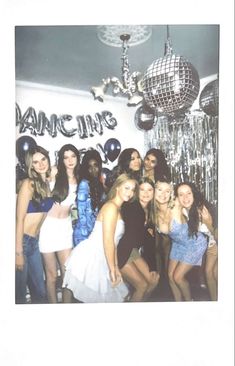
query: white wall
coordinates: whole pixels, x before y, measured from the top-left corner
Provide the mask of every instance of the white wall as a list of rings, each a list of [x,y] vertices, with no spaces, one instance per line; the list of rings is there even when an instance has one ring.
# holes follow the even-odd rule
[[[25,82],[16,82],[16,102],[19,106],[23,117],[23,115],[29,107],[34,108],[37,116],[40,110],[44,112],[49,120],[51,114],[56,114],[59,118],[59,115],[66,114],[71,115],[72,119],[66,122],[66,129],[77,128],[76,116],[81,115],[89,115],[94,118],[95,113],[100,113],[105,110],[111,112],[113,116],[117,121],[117,125],[114,130],[104,127],[103,135],[96,134],[92,137],[81,139],[78,133],[71,137],[67,137],[58,132],[57,136],[52,138],[46,130],[44,136],[33,136],[28,129],[24,134],[19,134],[19,126],[16,127],[16,138],[25,135],[33,137],[37,144],[42,146],[50,151],[50,156],[53,164],[55,155],[54,152],[59,150],[62,145],[69,143],[73,144],[79,149],[87,148],[91,147],[96,148],[97,143],[103,146],[108,139],[113,138],[117,139],[121,145],[121,150],[130,147],[137,148],[142,156],[144,152],[144,133],[136,128],[134,122],[134,118],[135,112],[138,107],[127,107],[127,98],[113,97],[105,96],[103,103],[93,99],[92,93],[80,92],[73,90],[43,85],[34,84]],[[113,163],[109,161],[105,166],[110,169],[117,163],[117,159]]]

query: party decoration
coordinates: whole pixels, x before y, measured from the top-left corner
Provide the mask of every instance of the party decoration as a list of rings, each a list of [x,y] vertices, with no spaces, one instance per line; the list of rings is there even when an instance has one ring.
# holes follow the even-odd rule
[[[19,132],[22,133],[23,133],[27,130],[26,129],[30,130],[31,134],[35,136],[37,135],[37,130],[36,132],[37,126],[37,117],[34,108],[30,107],[29,107],[24,114],[20,122],[20,128]]]
[[[218,137],[217,135],[218,117],[210,117],[201,112],[193,111],[185,115],[184,119],[171,119],[167,116],[158,116],[158,121],[155,127],[151,130],[146,132],[145,137],[145,151],[153,147],[160,149],[165,153],[172,175],[172,179],[175,184],[185,180],[189,180],[195,183],[205,196],[207,200],[214,204],[217,204],[218,194],[217,178],[218,168]]]
[[[15,108],[16,122],[16,126],[19,125],[20,122],[22,117],[21,115],[21,111],[18,104],[16,102],[15,104]]]
[[[200,107],[207,115],[212,116],[217,116],[218,114],[219,100],[219,86],[218,79],[215,80],[207,84],[203,89],[200,95],[199,102]]]
[[[65,123],[66,121],[70,121],[72,118],[72,116],[70,115],[65,114],[65,115],[60,116],[58,120],[58,127],[60,132],[66,137],[70,137],[75,135],[76,131],[76,129],[67,130],[65,127]]]
[[[118,140],[114,138],[111,138],[107,140],[104,145],[104,150],[106,155],[108,159],[112,162],[117,158],[120,153],[121,149],[121,145],[119,141]]]
[[[200,82],[198,74],[193,65],[182,56],[173,54],[169,36],[169,28],[167,25],[167,40],[165,46],[165,53],[164,57],[158,59],[149,66],[144,74],[142,82],[144,100],[148,104],[150,108],[157,108],[157,111],[172,115],[177,111],[182,110],[184,111],[191,107],[198,95],[200,87]]]
[[[43,111],[40,111],[38,115],[37,124],[37,135],[42,136],[44,136],[45,132],[45,130],[48,131],[49,135],[54,138],[55,137],[57,136],[57,127],[58,123],[57,120],[57,116],[56,114],[52,114],[50,117],[50,120],[48,119]]]
[[[25,156],[28,151],[32,148],[36,146],[37,146],[37,144],[33,138],[29,136],[22,136],[16,140],[16,155],[22,167],[24,167],[25,161]]]
[[[142,102],[143,99],[141,85],[141,73],[137,71],[131,73],[130,70],[128,56],[128,50],[129,46],[128,43],[131,38],[131,33],[127,30],[125,31],[121,28],[122,32],[117,34],[115,38],[118,38],[122,45],[122,82],[118,78],[114,76],[103,78],[101,85],[91,87],[91,93],[93,94],[94,98],[102,102],[103,102],[105,93],[110,85],[113,89],[112,91],[114,96],[121,93],[128,97],[128,106],[133,106],[137,105]],[[104,37],[105,32],[100,33],[100,39],[106,43],[106,39],[102,37]],[[111,28],[111,26],[101,26],[106,29]],[[116,46],[116,42],[113,44],[108,44]],[[122,26],[115,26],[117,27],[124,27]]]
[[[95,113],[94,119],[91,115],[80,115],[76,116],[77,124],[77,128],[73,127],[68,130],[68,123],[73,119],[72,115],[64,114],[58,117],[56,114],[51,114],[50,118],[47,118],[46,113],[40,110],[37,117],[36,113],[33,107],[28,108],[21,118],[21,111],[17,103],[16,106],[16,125],[20,126],[19,132],[22,133],[26,132],[28,130],[35,136],[44,136],[46,130],[52,138],[57,137],[57,131],[67,137],[71,137],[78,133],[79,137],[82,139],[95,136],[95,134],[102,135],[105,127],[113,131],[117,125],[117,121],[114,117],[112,113],[106,110],[99,113]]]
[[[97,151],[98,151],[101,157],[102,161],[103,164],[107,164],[108,162],[108,160],[103,147],[99,142],[98,144],[96,144]]]
[[[157,116],[155,111],[151,109],[146,105],[143,105],[136,110],[134,119],[136,127],[140,130],[147,131],[153,128],[155,125],[157,121]]]

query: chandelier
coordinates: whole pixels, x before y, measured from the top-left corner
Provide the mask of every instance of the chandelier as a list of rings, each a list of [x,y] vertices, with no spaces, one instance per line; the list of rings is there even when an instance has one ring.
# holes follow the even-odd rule
[[[127,106],[135,106],[142,102],[143,98],[142,87],[142,80],[141,73],[138,71],[130,72],[130,67],[128,57],[129,44],[136,45],[145,42],[151,35],[151,27],[147,26],[98,26],[98,36],[101,41],[106,44],[117,47],[122,46],[122,54],[121,58],[122,62],[122,80],[115,76],[108,77],[102,79],[102,83],[98,86],[94,86],[91,88],[91,92],[95,98],[103,103],[104,95],[110,86],[112,87],[112,92],[114,96],[121,93],[128,98]]]

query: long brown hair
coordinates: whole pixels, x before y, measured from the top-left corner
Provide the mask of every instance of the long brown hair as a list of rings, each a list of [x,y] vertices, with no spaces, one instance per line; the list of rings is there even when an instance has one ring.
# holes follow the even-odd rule
[[[48,182],[43,181],[43,180],[40,174],[36,172],[33,166],[33,157],[36,153],[40,153],[45,156],[48,162],[49,167],[47,172],[46,173],[46,178],[50,177],[51,167],[50,160],[48,151],[46,150],[42,147],[37,145],[36,147],[33,147],[26,153],[25,160],[26,165],[28,173],[28,176],[32,183],[33,190],[33,194],[32,199],[37,204],[39,204],[41,200],[49,196],[50,196],[50,191],[48,186]]]
[[[73,145],[71,144],[67,144],[63,146],[62,146],[58,154],[58,160],[57,167],[58,171],[56,175],[56,180],[55,185],[53,191],[53,198],[58,202],[62,202],[68,195],[69,187],[69,183],[67,174],[66,169],[64,163],[64,154],[65,152],[70,150],[71,151],[76,155],[77,159],[77,164],[74,169],[74,172],[73,172],[77,182],[78,182],[79,177],[80,157],[78,149]]]

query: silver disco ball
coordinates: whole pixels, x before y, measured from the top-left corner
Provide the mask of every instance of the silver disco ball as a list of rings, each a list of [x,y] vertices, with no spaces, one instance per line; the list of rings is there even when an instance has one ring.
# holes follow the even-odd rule
[[[158,112],[163,112],[172,116],[177,111],[182,111],[190,108],[198,95],[200,87],[200,82],[198,74],[194,66],[183,57],[175,54],[166,54],[165,56],[156,60],[150,65],[145,73],[142,81],[143,95],[146,103],[152,108],[156,108]]]
[[[200,107],[207,115],[212,116],[217,116],[218,114],[219,100],[219,90],[218,79],[216,79],[205,86],[200,95],[199,103]]]

